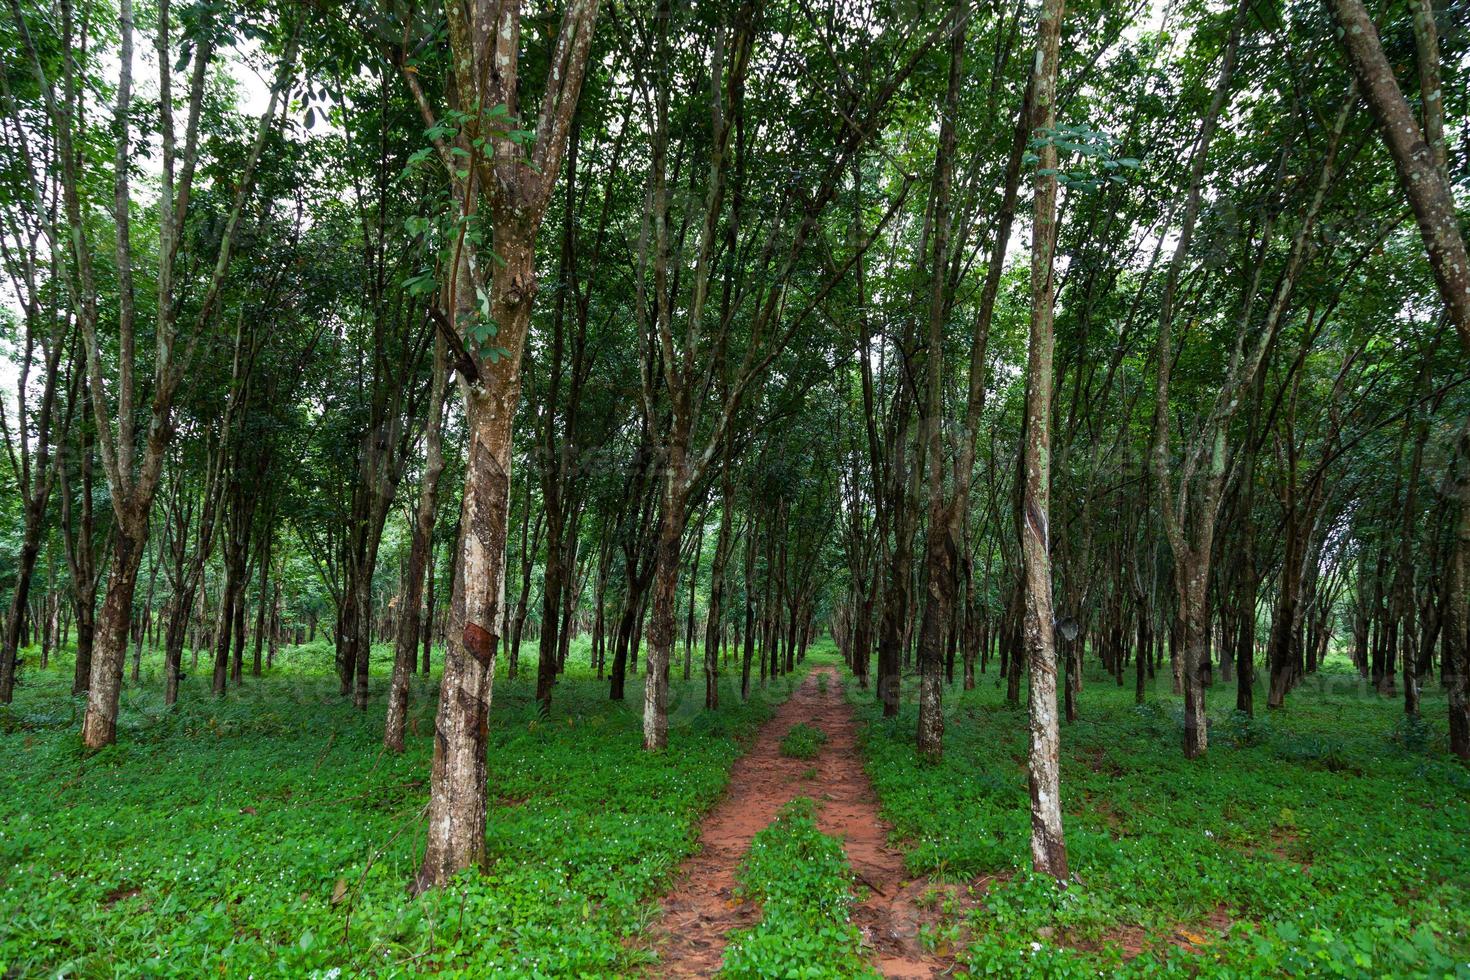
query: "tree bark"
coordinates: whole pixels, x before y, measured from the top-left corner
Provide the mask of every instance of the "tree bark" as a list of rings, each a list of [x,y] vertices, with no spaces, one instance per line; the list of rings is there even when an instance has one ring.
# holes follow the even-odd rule
[[[25,617],[32,576],[40,551],[40,534],[45,500],[38,500],[40,507],[28,503],[26,510],[22,543],[17,571],[17,580],[13,591],[11,605],[5,623],[3,642],[0,646],[0,704],[8,704],[12,701],[16,677],[17,655],[20,644],[21,625]]]
[[[494,675],[496,642],[502,618],[514,416],[520,396],[520,369],[536,290],[534,242],[561,162],[586,67],[598,0],[568,0],[550,55],[548,75],[531,155],[506,137],[494,137],[493,109],[504,105],[513,120],[518,114],[521,3],[474,0],[468,5],[446,4],[457,104],[476,108],[456,138],[474,166],[463,181],[447,145],[438,144],[442,161],[455,183],[461,215],[474,214],[484,195],[495,234],[495,255],[487,291],[496,343],[503,353],[492,360],[477,350],[460,371],[469,441],[461,516],[460,573],[456,576],[437,716],[424,859],[413,884],[416,892],[445,884],[457,871],[481,865],[485,855],[486,806],[486,732]],[[415,76],[405,63],[404,77],[431,126],[434,118]],[[482,126],[491,155],[477,159],[472,139]],[[458,323],[446,326],[463,343]]]
[[[717,710],[719,705],[719,692],[718,688],[719,668],[718,654],[723,639],[724,597],[725,572],[733,542],[732,533],[733,487],[727,466],[723,486],[720,526],[717,533],[716,546],[711,565],[710,597],[707,613],[703,655],[706,691],[705,706],[707,710]]]
[[[1453,479],[1455,500],[1458,510],[1454,540],[1449,559],[1444,620],[1444,654],[1447,672],[1448,705],[1451,752],[1463,759],[1470,760],[1470,417],[1461,429]]]
[[[944,629],[951,617],[954,595],[956,545],[950,513],[951,502],[945,499],[942,424],[944,373],[945,322],[950,305],[947,288],[951,229],[951,195],[959,97],[962,80],[966,31],[958,27],[951,35],[946,102],[943,108],[935,164],[931,211],[933,227],[932,252],[929,261],[930,287],[929,330],[926,357],[926,392],[922,429],[929,498],[929,516],[925,547],[925,570],[927,594],[919,630],[918,651],[920,681],[916,743],[919,759],[933,763],[942,759],[944,723],[942,706]]]
[[[485,852],[486,784],[485,738],[492,695],[497,643],[502,626],[507,522],[509,503],[512,419],[519,395],[519,378],[502,369],[495,391],[465,387],[470,457],[461,512],[460,573],[452,597],[440,699],[436,718],[426,850],[414,887],[420,891],[446,882],[455,872],[482,864]],[[523,258],[520,271],[530,271]]]
[[[1024,507],[1021,534],[1025,589],[1024,635],[1028,662],[1028,780],[1031,815],[1031,848],[1033,869],[1064,883],[1069,877],[1060,806],[1059,746],[1049,527],[1050,501],[1050,418],[1053,342],[1053,254],[1055,243],[1057,149],[1046,131],[1055,127],[1055,94],[1063,0],[1044,0],[1038,21],[1035,71],[1033,129],[1043,131],[1036,178],[1031,273],[1032,302],[1027,377]]]
[[[81,731],[82,746],[91,750],[102,748],[115,742],[122,679],[138,573],[146,543],[147,522],[130,515],[131,520],[120,521],[114,532],[114,544],[106,595],[98,622],[90,669],[88,700]]]
[[[686,500],[681,486],[683,458],[672,453],[668,465],[671,474],[666,481],[655,563],[651,614],[647,633],[649,645],[645,670],[643,744],[644,750],[661,750],[667,747],[668,670],[677,628],[675,619],[682,536],[686,520]]]
[[[438,482],[444,468],[441,444],[441,430],[447,371],[445,340],[440,335],[436,341],[425,437],[425,460],[414,524],[400,610],[394,663],[385,718],[384,746],[389,752],[403,752],[410,681],[414,669],[420,634],[420,610],[424,597],[425,568],[432,560],[434,523],[437,510]]]

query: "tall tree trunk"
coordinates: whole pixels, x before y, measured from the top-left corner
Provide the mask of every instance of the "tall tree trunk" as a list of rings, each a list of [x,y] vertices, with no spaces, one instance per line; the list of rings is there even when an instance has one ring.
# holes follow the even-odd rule
[[[684,475],[683,447],[676,441],[670,448],[655,562],[651,615],[647,635],[649,645],[645,672],[643,746],[645,750],[661,750],[667,747],[667,717],[668,671],[677,631],[676,618],[677,595],[683,531],[687,520]]]
[[[1176,596],[1178,604],[1177,620],[1181,650],[1177,660],[1178,674],[1184,697],[1184,755],[1192,759],[1204,754],[1208,743],[1205,694],[1204,689],[1205,633],[1208,628],[1208,553],[1201,555],[1190,549],[1182,561],[1176,557]]]
[[[756,523],[753,519],[746,538],[743,581],[744,589],[744,616],[743,645],[741,667],[741,701],[748,700],[750,689],[752,661],[754,653],[756,622],[754,587],[755,554],[757,531]]]
[[[625,699],[625,689],[629,652],[635,630],[638,598],[634,590],[634,586],[630,583],[624,596],[623,603],[614,638],[614,653],[612,666],[610,672],[610,700],[621,701]]]
[[[233,607],[233,655],[231,661],[231,680],[238,686],[243,680],[243,654],[246,641],[246,615],[248,582],[250,569],[247,562],[240,568],[235,601]]]
[[[212,692],[217,698],[226,694],[229,678],[229,654],[234,621],[234,609],[238,600],[237,595],[240,588],[237,565],[233,557],[227,553],[222,569],[224,580],[221,585],[216,630],[214,638],[215,650],[212,684]]]
[[[94,647],[91,659],[87,706],[84,715],[81,734],[83,746],[94,751],[115,742],[122,678],[138,574],[146,543],[147,521],[128,514],[129,520],[119,520],[114,532],[113,550],[105,600],[98,621]]]
[[[429,552],[427,559],[427,572],[426,597],[422,627],[422,661],[420,671],[427,678],[431,672],[431,652],[435,626],[435,614],[436,596],[435,583],[437,562],[434,557],[431,536]],[[456,539],[450,544],[457,549],[457,534]]]
[[[565,581],[564,552],[560,516],[552,512],[557,505],[549,504],[546,508],[547,538],[543,580],[541,631],[539,636],[536,687],[536,699],[543,716],[549,715],[552,691],[557,675],[557,654],[559,642],[559,618],[564,589],[568,587]],[[523,577],[523,586],[529,581]]]
[[[512,446],[512,420],[519,396],[519,377],[501,360],[493,388],[464,385],[470,445],[461,513],[460,574],[456,577],[451,603],[441,693],[436,717],[426,849],[414,886],[420,891],[446,882],[455,872],[482,864],[485,852],[486,786],[486,734],[493,687],[497,640],[501,631]],[[522,253],[518,272],[529,276],[529,248]]]
[[[1462,759],[1470,760],[1470,417],[1461,429],[1453,479],[1458,515],[1448,569],[1444,621],[1444,654],[1448,676],[1448,707],[1451,751]]]
[[[395,657],[385,718],[384,745],[389,752],[403,752],[410,681],[414,669],[420,633],[420,610],[424,596],[425,567],[432,563],[434,522],[437,509],[438,482],[444,467],[441,443],[441,429],[446,387],[447,367],[445,342],[442,335],[436,338],[431,389],[426,421],[424,470],[416,510],[399,618]]]
[[[696,529],[696,544],[690,571],[688,604],[686,612],[685,653],[683,668],[683,680],[690,681],[692,669],[692,652],[695,630],[696,587],[704,537],[704,521],[701,517]]]
[[[1174,560],[1175,590],[1178,604],[1171,639],[1171,655],[1175,657],[1176,686],[1183,688],[1185,703],[1184,754],[1195,759],[1208,749],[1203,682],[1209,565],[1219,491],[1223,483],[1227,418],[1212,418],[1198,438],[1209,441],[1205,448],[1202,480],[1205,484],[1191,508],[1188,481],[1175,492],[1169,457],[1172,421],[1169,409],[1169,388],[1174,358],[1173,329],[1174,301],[1197,219],[1209,147],[1228,97],[1247,5],[1243,0],[1237,4],[1212,98],[1204,116],[1190,166],[1190,178],[1179,235],[1167,272],[1160,301],[1152,464],[1159,500],[1158,508]],[[1232,362],[1230,383],[1237,366]]]
[[[153,615],[152,610],[157,576],[162,563],[161,553],[155,555],[150,570],[142,608],[142,622],[135,624],[134,650],[131,669],[131,681],[136,684],[140,681],[142,649],[147,638]]]
[[[78,695],[87,691],[90,684],[91,668],[95,646],[96,623],[95,612],[96,589],[94,585],[89,594],[74,598],[76,627],[76,657],[72,689],[72,695]]]
[[[493,148],[493,155],[461,182],[448,145],[439,142],[440,156],[455,182],[461,216],[476,212],[484,195],[495,232],[495,255],[489,286],[489,312],[505,355],[492,362],[478,352],[459,359],[469,443],[461,513],[460,570],[455,579],[435,733],[424,859],[413,884],[417,892],[446,883],[457,871],[481,865],[485,854],[486,810],[486,735],[504,594],[513,422],[520,394],[520,369],[536,290],[534,243],[556,177],[579,95],[597,12],[597,0],[568,0],[553,48],[532,153],[504,138],[491,138],[494,110],[502,106],[517,118],[521,3],[474,0],[470,5],[446,4],[457,103],[476,108],[457,136],[460,150],[474,160],[468,144],[483,125],[481,147]],[[415,74],[405,63],[403,76],[431,126],[437,124]],[[459,324],[439,324],[447,342],[464,344]]]
[[[3,642],[0,646],[0,704],[8,704],[12,701],[16,675],[17,655],[20,644],[20,634],[30,590],[32,576],[40,551],[40,538],[46,500],[38,498],[25,507],[24,527],[18,565],[16,570],[17,578],[5,624]]]
[[[372,578],[376,562],[377,546],[381,536],[381,524],[378,533],[367,545],[358,562],[358,572],[347,585],[354,596],[355,618],[349,651],[352,662],[352,684],[353,706],[364,712],[368,705],[370,675],[369,671],[373,632]]]
[[[931,213],[933,226],[932,251],[929,261],[930,289],[929,328],[926,361],[926,394],[921,431],[929,497],[929,516],[925,545],[925,574],[927,593],[919,631],[918,654],[920,680],[917,732],[917,755],[926,762],[938,762],[942,756],[944,724],[942,707],[944,630],[951,617],[954,595],[956,545],[944,488],[943,417],[945,323],[949,307],[947,290],[951,225],[950,205],[959,97],[962,80],[965,30],[958,28],[951,35],[947,95],[941,121],[935,165]]]
[[[1049,525],[1050,449],[1050,417],[1053,341],[1053,252],[1055,245],[1057,151],[1053,141],[1045,138],[1040,147],[1035,196],[1031,277],[1032,301],[1027,377],[1024,507],[1021,538],[1025,588],[1025,643],[1029,666],[1028,716],[1029,720],[1028,782],[1031,805],[1031,848],[1033,869],[1065,883],[1069,876],[1061,818],[1055,644],[1053,621]],[[1055,95],[1059,42],[1064,0],[1043,0],[1038,26],[1037,58],[1035,64],[1033,129],[1047,131],[1055,127]]]
[[[268,625],[268,612],[272,598],[268,589],[272,546],[271,521],[267,520],[259,548],[258,561],[260,568],[257,597],[256,620],[253,641],[252,666],[251,671],[252,676],[258,677],[262,675],[263,646]]]
[[[716,546],[711,565],[710,596],[706,622],[703,657],[706,686],[705,703],[706,710],[717,710],[719,706],[719,693],[718,689],[719,667],[718,655],[722,640],[724,609],[724,587],[725,571],[732,545],[732,527],[733,487],[727,464],[723,484],[720,525],[717,533]]]

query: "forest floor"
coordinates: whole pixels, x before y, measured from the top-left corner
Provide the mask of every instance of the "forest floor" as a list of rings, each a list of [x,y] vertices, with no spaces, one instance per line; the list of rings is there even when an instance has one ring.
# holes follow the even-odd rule
[[[0,977],[393,977],[417,975],[551,977],[632,975],[653,958],[642,938],[680,862],[694,851],[700,819],[722,796],[731,765],[806,671],[756,686],[746,703],[727,685],[720,713],[703,711],[703,678],[672,681],[669,751],[655,755],[641,751],[642,678],[630,673],[624,701],[609,701],[607,683],[588,670],[585,638],[573,644],[570,667],[555,688],[551,718],[539,718],[534,700],[534,643],[523,644],[521,678],[497,677],[488,736],[488,868],[414,901],[406,890],[420,856],[438,678],[414,677],[406,753],[393,757],[381,748],[388,648],[376,649],[370,708],[361,713],[338,695],[330,645],[322,642],[283,650],[272,672],[231,687],[224,700],[210,697],[208,668],[192,669],[173,711],[162,706],[161,656],[145,650],[141,682],[125,684],[118,744],[91,755],[80,751],[77,729],[82,700],[69,694],[73,657],[63,650],[46,670],[28,667],[14,702],[0,714]]]
[[[683,864],[674,887],[662,901],[663,919],[655,931],[659,961],[652,971],[662,977],[709,977],[720,971],[730,937],[753,928],[761,918],[762,908],[742,894],[738,874],[754,839],[794,798],[812,799],[817,830],[841,842],[860,898],[850,910],[851,920],[861,928],[863,953],[872,956],[884,977],[931,978],[952,965],[921,946],[918,934],[923,914],[920,884],[907,880],[902,853],[887,844],[888,828],[879,815],[878,803],[857,747],[858,727],[835,667],[825,664],[815,667],[789,700],[763,725],[749,752],[734,763],[724,797],[701,824],[700,850]],[[814,727],[825,736],[812,759],[782,753],[782,744],[794,726]]]
[[[488,869],[414,901],[405,892],[421,851],[437,679],[414,678],[407,752],[397,757],[381,751],[385,679],[376,672],[367,713],[339,698],[327,643],[285,649],[272,672],[209,697],[207,670],[191,670],[175,709],[163,709],[158,655],[145,651],[141,682],[126,684],[118,745],[92,755],[80,751],[69,654],[26,669],[15,702],[0,712],[0,977],[255,976],[658,976],[721,971],[723,978],[953,974],[1022,977],[1470,977],[1470,771],[1447,755],[1443,691],[1427,686],[1422,721],[1405,720],[1400,700],[1376,695],[1336,658],[1289,696],[1286,708],[1249,719],[1233,713],[1233,684],[1209,689],[1210,753],[1191,763],[1180,753],[1181,707],[1162,676],[1135,705],[1132,690],[1089,671],[1078,721],[1062,725],[1063,821],[1074,879],[1066,891],[1028,874],[1025,696],[1013,707],[991,672],[974,691],[945,688],[945,758],[935,766],[917,763],[913,698],[891,719],[839,669],[825,641],[796,672],[738,698],[738,673],[724,675],[720,712],[703,710],[703,679],[673,679],[669,751],[641,752],[641,680],[630,675],[626,701],[612,702],[578,642],[546,720],[537,715],[530,656],[520,679],[497,678],[488,739]]]
[[[1207,690],[1209,752],[1191,763],[1182,756],[1183,710],[1169,688],[1167,666],[1147,683],[1144,703],[1135,703],[1132,676],[1123,687],[1099,670],[1088,670],[1077,721],[1061,725],[1061,788],[1072,883],[1061,891],[1047,877],[1030,875],[1025,694],[1012,706],[993,668],[972,691],[945,688],[945,758],[936,765],[920,765],[915,752],[916,708],[907,684],[899,717],[884,719],[870,692],[847,688],[862,724],[858,739],[895,846],[902,848],[907,874],[949,884],[922,935],[926,947],[955,949],[961,973],[1046,978],[1113,976],[1243,977],[1288,976],[1470,978],[1470,771],[1448,754],[1444,691],[1428,682],[1419,719],[1405,718],[1401,698],[1379,695],[1339,656],[1291,692],[1284,708],[1247,717],[1235,711],[1235,683],[1222,678]]]

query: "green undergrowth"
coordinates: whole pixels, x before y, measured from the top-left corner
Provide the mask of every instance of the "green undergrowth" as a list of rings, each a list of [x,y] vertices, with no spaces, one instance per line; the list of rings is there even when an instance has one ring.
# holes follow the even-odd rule
[[[870,693],[847,688],[865,724],[861,742],[870,775],[911,873],[965,882],[976,907],[962,924],[971,941],[961,960],[973,974],[1009,976],[1213,976],[1470,977],[1470,772],[1446,754],[1445,698],[1436,688],[1425,692],[1422,721],[1406,722],[1400,702],[1368,692],[1345,663],[1334,660],[1290,695],[1286,708],[1250,719],[1234,713],[1234,683],[1217,683],[1209,692],[1210,750],[1191,763],[1182,756],[1180,699],[1153,686],[1144,705],[1102,675],[1090,676],[1080,696],[1080,720],[1061,726],[1061,770],[1065,833],[1074,883],[1064,891],[1025,872],[1030,860],[1025,707],[1009,707],[993,673],[970,693],[947,687],[944,757],[940,765],[918,766],[915,751],[916,707],[907,698],[897,719],[883,719]]]
[[[126,686],[118,745],[88,756],[80,752],[77,733],[82,701],[69,695],[72,658],[60,655],[46,672],[28,667],[15,703],[0,716],[0,976],[102,977],[504,975],[531,977],[603,976],[637,971],[650,958],[640,937],[675,866],[695,847],[698,817],[717,799],[744,744],[801,677],[799,673],[756,689],[748,703],[740,703],[737,673],[718,714],[703,711],[703,678],[671,685],[669,751],[656,755],[640,751],[642,681],[630,676],[625,702],[609,702],[606,683],[591,676],[578,646],[545,720],[533,705],[534,656],[522,657],[523,677],[496,682],[488,734],[488,869],[416,901],[405,891],[422,850],[437,682],[415,677],[407,752],[395,757],[380,750],[386,682],[376,661],[370,710],[361,714],[337,696],[330,646],[320,643],[285,651],[270,676],[247,679],[220,702],[208,696],[206,670],[188,678],[175,710],[162,707],[156,655],[145,658],[143,682]]]
[[[821,833],[816,824],[814,801],[801,796],[785,806],[774,821],[756,835],[737,875],[739,898],[761,904],[762,920],[751,929],[734,932],[729,938],[722,975],[733,980],[757,980],[761,978],[844,978],[876,975],[863,958],[861,932],[850,922],[853,877],[841,841]]]
[[[782,756],[808,760],[816,757],[827,740],[825,732],[804,722],[800,722],[790,728],[782,739],[779,749]]]

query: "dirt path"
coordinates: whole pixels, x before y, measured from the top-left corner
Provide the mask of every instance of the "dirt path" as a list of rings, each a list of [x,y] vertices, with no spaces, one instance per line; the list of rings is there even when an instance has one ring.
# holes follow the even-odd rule
[[[703,822],[699,851],[684,863],[674,886],[662,903],[663,917],[655,932],[660,960],[650,973],[663,977],[710,977],[719,970],[729,933],[757,922],[760,909],[734,898],[735,874],[755,834],[769,824],[784,804],[800,795],[818,802],[818,821],[822,832],[844,839],[850,864],[871,894],[852,914],[875,954],[874,962],[887,977],[922,978],[938,975],[950,965],[924,953],[918,942],[920,883],[906,883],[901,853],[885,845],[888,828],[879,817],[878,804],[856,746],[857,725],[834,667],[817,667],[759,733],[750,751],[733,765],[727,794]],[[822,729],[829,737],[815,761],[781,757],[778,744],[791,726],[802,721]]]

